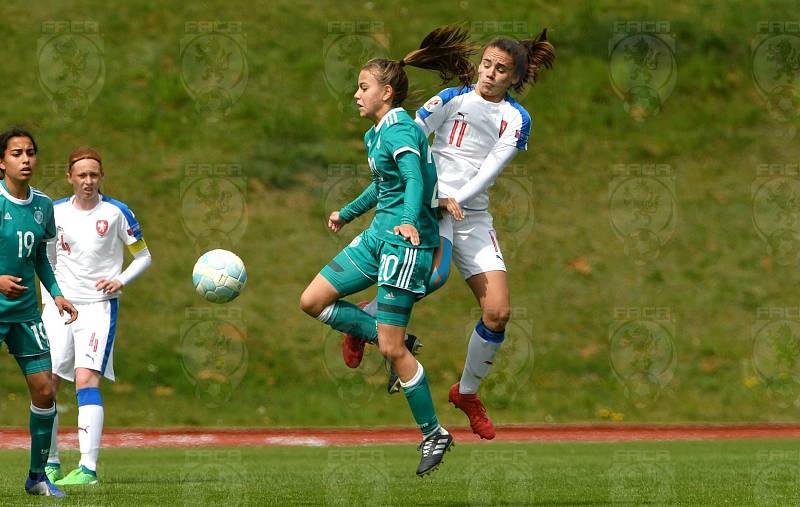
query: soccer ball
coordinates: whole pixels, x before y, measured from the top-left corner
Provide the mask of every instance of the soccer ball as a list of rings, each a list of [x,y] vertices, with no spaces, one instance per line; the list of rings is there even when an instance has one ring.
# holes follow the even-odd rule
[[[226,303],[236,298],[242,290],[247,280],[247,275],[245,267],[241,259],[229,250],[216,249],[203,254],[195,264],[192,275],[193,284],[197,292],[208,301],[215,303]]]

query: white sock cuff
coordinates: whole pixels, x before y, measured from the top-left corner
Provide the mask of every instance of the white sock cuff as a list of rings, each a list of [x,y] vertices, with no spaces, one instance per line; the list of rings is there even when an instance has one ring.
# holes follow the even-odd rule
[[[56,414],[56,407],[55,403],[49,408],[45,409],[36,407],[31,402],[30,408],[31,412],[37,415],[42,416],[50,416]]]
[[[419,383],[424,373],[424,369],[422,365],[417,360],[417,371],[408,382],[399,381],[402,388],[406,388],[411,387]]]
[[[322,322],[327,324],[331,317],[335,306],[335,302],[323,309],[321,313],[315,318]]]

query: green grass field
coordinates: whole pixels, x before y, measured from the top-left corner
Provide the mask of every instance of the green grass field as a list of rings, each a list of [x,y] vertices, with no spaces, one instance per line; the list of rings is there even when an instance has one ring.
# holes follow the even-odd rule
[[[107,172],[104,192],[128,203],[137,214],[155,261],[149,272],[127,289],[122,303],[115,362],[119,383],[104,389],[108,426],[233,425],[397,425],[411,422],[403,402],[381,394],[383,375],[376,359],[357,372],[346,371],[337,355],[337,336],[298,310],[298,296],[309,281],[366,222],[353,223],[337,238],[326,232],[323,220],[364,186],[362,132],[369,127],[351,108],[353,70],[377,45],[395,59],[414,48],[432,27],[464,19],[479,42],[497,35],[525,36],[547,26],[557,51],[556,67],[519,100],[534,116],[530,152],[519,155],[494,188],[494,216],[510,273],[513,314],[508,340],[483,391],[496,422],[606,421],[732,421],[796,420],[800,393],[800,352],[795,327],[800,288],[800,272],[791,241],[770,244],[764,234],[785,228],[790,241],[799,222],[791,191],[763,210],[754,204],[760,164],[792,164],[800,160],[796,110],[776,119],[753,77],[775,75],[769,55],[753,52],[761,39],[758,22],[796,20],[795,1],[649,3],[633,1],[457,3],[269,1],[217,0],[202,3],[130,1],[112,8],[100,0],[4,2],[6,23],[0,36],[6,73],[0,127],[22,122],[38,135],[40,165],[33,184],[60,198],[68,191],[58,175],[71,148],[93,144],[103,153]],[[616,25],[655,20],[675,49],[658,48],[662,67],[674,59],[678,76],[658,115],[637,122],[609,82]],[[467,337],[477,317],[475,300],[455,272],[447,286],[415,309],[410,327],[424,339],[423,361],[445,422],[464,420],[444,408],[447,388],[459,377]],[[246,51],[230,46],[234,74],[247,66],[247,82],[242,89],[222,79],[234,97],[227,114],[214,116],[189,93],[203,80],[187,47],[200,21],[219,21]],[[52,36],[58,20],[80,35],[94,26],[102,37],[102,51],[83,45],[89,59],[78,76],[104,70],[84,114],[76,119],[56,107],[41,79],[59,81]],[[200,252],[218,245],[239,252],[250,271],[249,285],[236,303],[212,310],[191,290],[190,271]],[[0,355],[0,425],[25,425],[28,404],[26,390],[13,359]],[[663,185],[653,200],[630,197],[644,206],[617,208],[618,164],[663,164],[643,185]],[[618,224],[645,220],[650,209],[661,244],[658,256],[639,263],[628,253]],[[198,181],[198,164],[210,164],[229,177],[227,209],[201,203],[190,190]],[[434,76],[411,68],[409,78],[424,98],[441,89]],[[192,326],[215,318],[226,322],[227,331],[214,336],[191,336]],[[66,385],[60,394],[65,426],[74,424],[74,397]],[[651,348],[637,351],[637,331],[660,329]],[[362,55],[343,36],[348,28],[369,47]],[[207,233],[215,227],[232,234],[226,241]],[[790,167],[781,169],[791,190],[796,183]],[[620,329],[634,338],[614,346]]]
[[[793,442],[777,440],[729,441],[457,445],[437,472],[421,480],[413,474],[418,460],[412,445],[316,448],[284,448],[180,450],[104,450],[100,486],[68,490],[69,497],[57,505],[143,506],[148,505],[453,505],[745,505],[771,506],[796,505],[800,498],[800,456]],[[27,499],[22,492],[22,479],[27,457],[24,452],[0,451],[0,505],[52,505],[50,498]],[[75,452],[62,453],[63,462],[70,465],[77,459]]]

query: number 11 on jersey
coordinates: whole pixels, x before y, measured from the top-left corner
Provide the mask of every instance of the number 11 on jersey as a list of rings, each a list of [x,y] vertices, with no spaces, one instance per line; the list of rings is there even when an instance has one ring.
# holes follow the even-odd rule
[[[466,120],[455,120],[449,137],[448,144],[453,145],[454,143],[456,147],[460,147],[467,127]],[[457,138],[455,137],[458,130],[458,134]],[[459,128],[459,123],[460,125],[460,131]]]

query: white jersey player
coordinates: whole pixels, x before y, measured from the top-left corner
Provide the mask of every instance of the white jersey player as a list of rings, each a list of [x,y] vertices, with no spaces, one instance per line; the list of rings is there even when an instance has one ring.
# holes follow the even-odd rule
[[[443,250],[440,272],[446,272],[449,264],[448,248],[452,246],[453,260],[481,306],[482,315],[470,337],[465,365],[460,381],[450,387],[449,400],[468,416],[472,430],[482,438],[493,439],[496,432],[477,394],[480,382],[486,376],[505,337],[504,332],[510,316],[510,305],[505,263],[489,210],[488,189],[519,150],[526,150],[531,128],[529,113],[509,95],[509,89],[520,91],[526,83],[536,81],[540,66],[551,67],[554,59],[554,47],[546,40],[546,29],[535,39],[525,40],[497,39],[484,48],[478,68],[478,83],[472,87],[446,89],[430,99],[418,110],[416,121],[427,134],[435,134],[432,150],[437,169],[440,204],[449,212],[440,222]]]
[[[99,388],[101,376],[114,382],[113,354],[118,318],[118,301],[122,288],[147,269],[152,260],[134,213],[123,203],[99,193],[104,172],[99,152],[90,148],[80,148],[70,153],[67,177],[74,189],[74,196],[54,201],[56,236],[49,250],[56,278],[62,290],[72,298],[82,317],[69,326],[65,326],[53,305],[45,298],[43,319],[51,344],[54,390],[58,387],[60,377],[75,383],[78,403],[78,435],[81,453],[80,465],[65,477],[61,473],[57,442],[57,419],[54,425],[52,443],[46,471],[51,480],[61,485],[91,484],[97,482],[97,465],[104,414]],[[123,272],[124,249],[132,254],[133,260]]]

